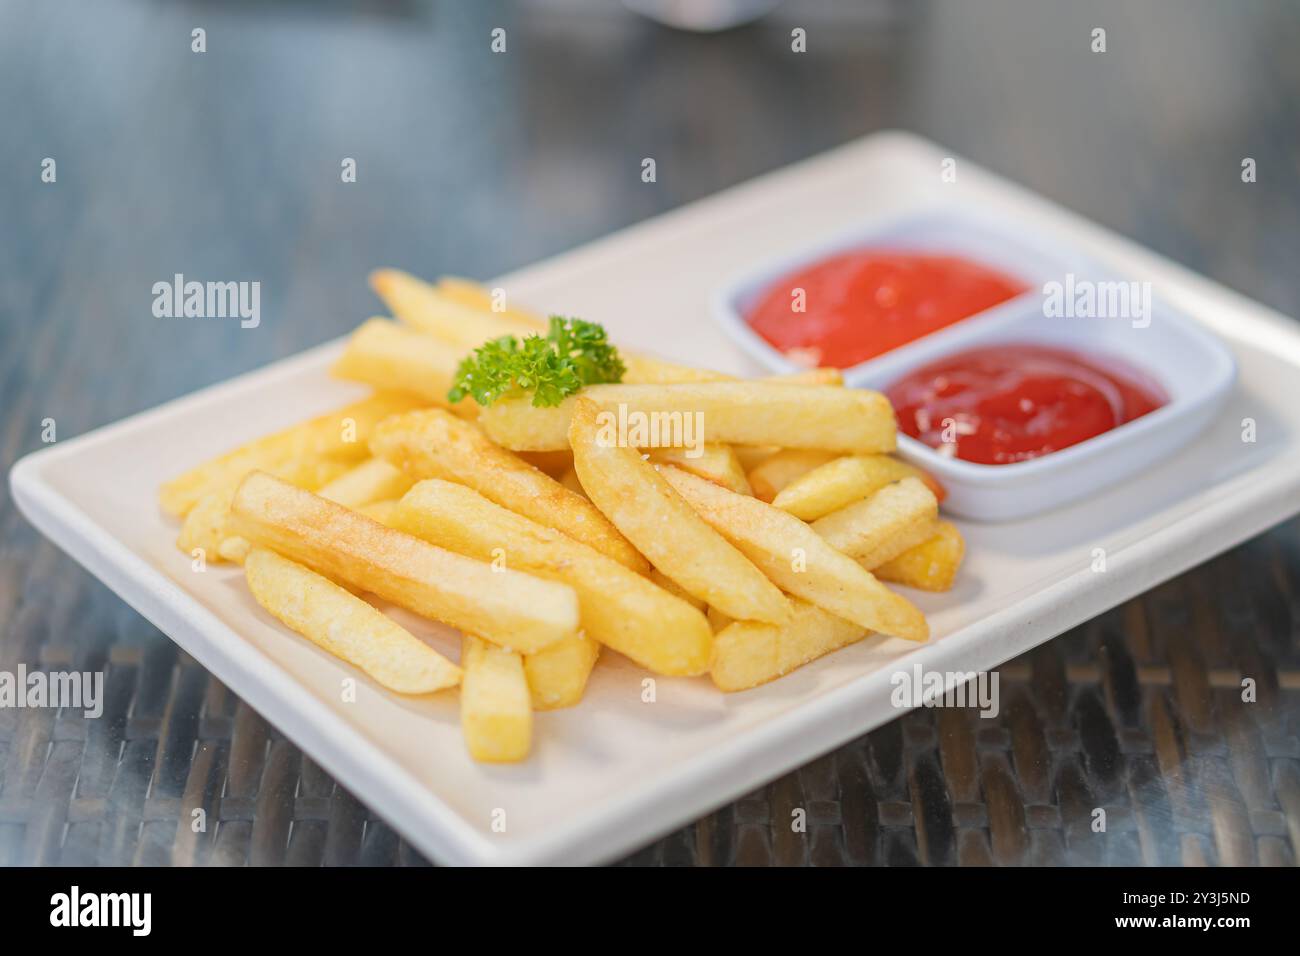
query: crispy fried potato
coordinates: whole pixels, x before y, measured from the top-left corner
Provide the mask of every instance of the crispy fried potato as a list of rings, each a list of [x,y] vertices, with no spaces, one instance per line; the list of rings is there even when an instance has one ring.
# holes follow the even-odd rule
[[[716,608],[710,607],[707,612],[707,615],[710,626],[715,635],[733,623],[734,619],[725,614]]]
[[[397,508],[399,504],[399,499],[386,499],[379,501],[372,502],[355,509],[360,513],[373,520],[388,527],[395,527],[395,517]]]
[[[821,367],[767,377],[766,381],[776,383],[795,384],[840,386],[844,384],[842,370],[830,367]]]
[[[465,353],[463,349],[383,318],[371,318],[356,329],[348,341],[344,352],[331,369],[331,374],[336,377],[365,383],[377,387],[396,390],[425,400],[407,407],[428,404],[449,407],[447,395],[453,384],[459,364]],[[477,412],[477,403],[471,398],[465,398],[454,407],[458,415],[474,416]]]
[[[515,455],[490,442],[477,428],[441,410],[430,409],[390,418],[372,435],[371,448],[377,454],[416,479],[439,478],[465,484],[502,506],[562,532],[639,572],[648,571],[648,563],[591,502],[570,490]]]
[[[401,529],[440,546],[478,559],[504,562],[504,566],[570,585],[579,597],[580,625],[586,635],[660,674],[699,675],[707,666],[711,633],[701,612],[623,565],[553,529],[497,505],[468,487],[431,478],[416,485],[402,500],[395,519]]]
[[[710,675],[715,685],[725,692],[740,691],[766,683],[833,651],[863,639],[868,634],[860,626],[804,601],[795,599],[793,612],[789,621],[780,626],[747,621],[732,623],[715,636]]]
[[[717,381],[660,385],[607,384],[590,386],[555,407],[537,408],[528,397],[500,399],[481,411],[479,423],[496,443],[513,450],[543,451],[564,449],[575,397],[584,397],[604,409],[625,416],[635,412],[646,421],[685,422],[688,415],[701,414],[706,440],[713,442],[820,449],[837,452],[866,453],[893,451],[896,431],[892,407],[882,394],[865,390],[770,382]],[[646,430],[672,434],[682,429],[664,428]],[[650,442],[669,446],[677,441]]]
[[[586,491],[582,486],[575,469],[571,467],[559,478],[560,483],[565,487],[587,499]]]
[[[869,571],[933,537],[937,533],[938,505],[935,496],[925,484],[916,478],[908,477],[880,489],[870,496],[831,513],[812,523],[811,527],[831,546],[855,559]]]
[[[779,452],[779,448],[775,446],[757,446],[736,444],[731,446],[747,476],[761,464]]]
[[[248,553],[243,563],[249,588],[260,605],[287,626],[330,653],[361,669],[384,687],[402,694],[428,694],[460,683],[461,669],[368,603],[306,567],[265,549],[255,548]]]
[[[653,583],[673,595],[685,601],[702,612],[707,610],[706,603],[692,595],[670,578],[653,566],[647,576]]]
[[[521,656],[467,633],[462,644],[461,725],[467,748],[472,758],[482,762],[516,762],[524,759],[530,750],[533,720],[529,689]]]
[[[357,510],[379,500],[398,498],[410,488],[414,480],[400,469],[380,458],[369,458],[321,487],[315,492],[320,496]]]
[[[965,543],[958,528],[949,521],[939,521],[937,527],[938,533],[923,544],[914,547],[876,568],[874,573],[881,579],[927,591],[945,591],[951,588],[965,553]]]
[[[241,564],[249,543],[233,534],[231,510],[236,485],[206,494],[185,515],[177,541],[178,548],[192,557],[197,549],[204,553],[205,560],[216,563],[227,561]],[[323,484],[328,484],[351,469],[349,461],[329,456],[315,455],[287,462],[266,471],[300,488],[311,491]]]
[[[464,305],[444,295],[435,287],[407,273],[393,269],[379,269],[370,274],[370,284],[395,317],[403,323],[453,345],[463,354],[492,339],[508,335],[525,335],[531,332],[546,332],[545,324],[535,327],[523,325],[518,321],[503,314]]]
[[[673,465],[685,471],[742,494],[752,494],[752,490],[737,456],[729,445],[705,443],[692,458],[693,449],[677,448],[657,448],[649,451],[649,459],[652,463]]]
[[[816,450],[796,449],[783,449],[768,457],[758,465],[749,470],[748,479],[756,497],[769,503],[773,502],[777,494],[794,481],[837,457],[834,453]]]
[[[631,384],[673,384],[735,380],[730,376],[708,369],[679,364],[647,355],[621,352],[626,369],[622,383]]]
[[[369,432],[377,422],[390,415],[417,407],[418,403],[408,396],[389,393],[378,394],[256,440],[209,461],[164,484],[160,492],[160,502],[166,512],[177,517],[183,516],[204,496],[217,491],[230,491],[252,470],[277,471],[294,482],[329,481],[338,471],[323,477],[304,473],[305,469],[332,465],[334,460],[353,463],[367,456]]]
[[[469,307],[499,315],[516,323],[522,334],[538,333],[543,334],[547,331],[547,322],[544,317],[528,310],[509,306],[499,311],[496,307],[493,292],[481,284],[461,277],[445,276],[440,278],[437,284],[437,291],[446,299]]]
[[[414,612],[466,630],[522,652],[533,653],[578,631],[578,603],[572,588],[508,569],[498,572],[485,563],[438,548],[412,536],[388,528],[352,510],[257,471],[242,481],[233,501],[234,532],[336,580],[362,588]]]
[[[705,523],[635,449],[599,442],[596,404],[580,398],[573,413],[571,438],[577,472],[593,503],[649,558],[655,567],[697,598],[737,618],[782,621],[788,612],[788,600],[738,551]]]
[[[527,452],[517,453],[518,457],[549,476],[558,480],[568,471],[572,469],[572,452],[566,449],[562,451],[544,452]]]
[[[573,637],[564,639],[537,653],[525,655],[523,661],[533,710],[558,709],[575,705],[581,700],[589,677],[599,656],[601,644],[580,632]]]
[[[782,589],[872,631],[919,641],[928,639],[929,627],[922,613],[906,599],[888,590],[861,566],[826,543],[815,531],[798,519],[759,500],[732,492],[666,465],[659,470],[666,481],[696,510],[703,520],[723,535]],[[754,615],[730,615],[746,620]]]
[[[774,505],[806,521],[814,521],[852,503],[866,498],[887,485],[908,477],[920,479],[930,485],[935,496],[939,498],[936,482],[922,471],[906,462],[888,455],[857,455],[837,458],[811,470],[787,484],[772,501]]]

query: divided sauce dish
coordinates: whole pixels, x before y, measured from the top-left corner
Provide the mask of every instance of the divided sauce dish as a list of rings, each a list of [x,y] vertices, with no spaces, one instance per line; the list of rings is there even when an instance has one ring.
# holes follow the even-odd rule
[[[857,250],[951,256],[991,269],[1019,283],[1025,291],[945,327],[843,369],[846,386],[886,390],[908,374],[937,361],[978,349],[1028,345],[1064,350],[1121,369],[1133,369],[1158,386],[1166,401],[1156,409],[1075,444],[1027,460],[988,465],[953,457],[899,431],[899,456],[932,473],[948,490],[943,509],[957,516],[984,521],[1006,521],[1029,516],[1078,500],[1121,481],[1168,457],[1206,428],[1226,400],[1236,375],[1231,352],[1212,334],[1162,300],[1140,277],[1120,275],[1091,259],[976,212],[939,210],[918,213],[873,228],[849,231],[758,265],[715,291],[712,314],[731,339],[752,358],[774,372],[796,371],[801,365],[762,337],[746,318],[765,291],[802,268],[836,254]],[[1107,295],[1119,282],[1131,295],[1126,299]],[[1092,308],[1077,309],[1095,291]]]

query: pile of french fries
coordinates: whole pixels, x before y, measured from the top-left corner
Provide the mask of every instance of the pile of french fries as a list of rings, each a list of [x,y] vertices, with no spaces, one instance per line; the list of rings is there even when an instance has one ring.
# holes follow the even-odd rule
[[[432,694],[458,686],[464,738],[470,755],[480,761],[521,761],[531,749],[534,711],[577,705],[604,647],[657,675],[708,676],[722,692],[753,688],[873,633],[924,642],[929,626],[917,606],[882,581],[932,591],[950,589],[964,554],[962,535],[937,513],[942,491],[929,477],[894,456],[896,426],[890,404],[878,393],[844,388],[838,371],[823,369],[753,382],[626,352],[623,383],[587,386],[555,407],[536,407],[525,396],[502,398],[486,407],[446,398],[461,359],[489,338],[545,332],[545,321],[523,310],[500,308],[486,288],[457,278],[432,285],[392,269],[372,274],[371,284],[397,319],[371,318],[356,330],[332,373],[375,388],[371,397],[240,447],[163,485],[162,508],[181,521],[178,546],[196,560],[242,564],[253,598],[280,622],[399,694]],[[703,447],[635,447],[599,439],[601,414],[615,410],[663,415],[703,413]],[[464,636],[457,664],[378,610],[371,596],[459,629]]]

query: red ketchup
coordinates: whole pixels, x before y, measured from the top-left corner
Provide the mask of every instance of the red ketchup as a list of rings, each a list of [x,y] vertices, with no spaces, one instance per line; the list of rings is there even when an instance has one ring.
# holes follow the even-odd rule
[[[1033,459],[1076,444],[1145,415],[1167,403],[1169,397],[1155,381],[1138,370],[1109,359],[1037,344],[1006,343],[958,352],[908,373],[885,390],[896,411],[899,430],[950,456],[980,464],[1007,464]]]
[[[1014,297],[1028,289],[1021,283],[986,267],[958,257],[865,250],[857,250],[831,256],[781,278],[766,289],[744,318],[759,335],[800,365],[847,368],[908,343]]]

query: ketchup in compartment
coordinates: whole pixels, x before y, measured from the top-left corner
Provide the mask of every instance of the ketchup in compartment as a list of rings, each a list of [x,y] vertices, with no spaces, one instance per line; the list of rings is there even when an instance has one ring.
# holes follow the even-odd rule
[[[1168,396],[1156,381],[1138,370],[1107,357],[1089,355],[1036,343],[1004,343],[961,351],[915,369],[884,390],[895,408],[899,430],[947,455],[978,464],[1008,464],[1033,459],[1076,444],[1152,412],[1168,402]]]
[[[959,257],[869,249],[843,252],[815,262],[770,284],[744,316],[753,331],[801,365],[847,368],[908,343],[1006,301],[1028,290],[1022,283],[985,266]]]

